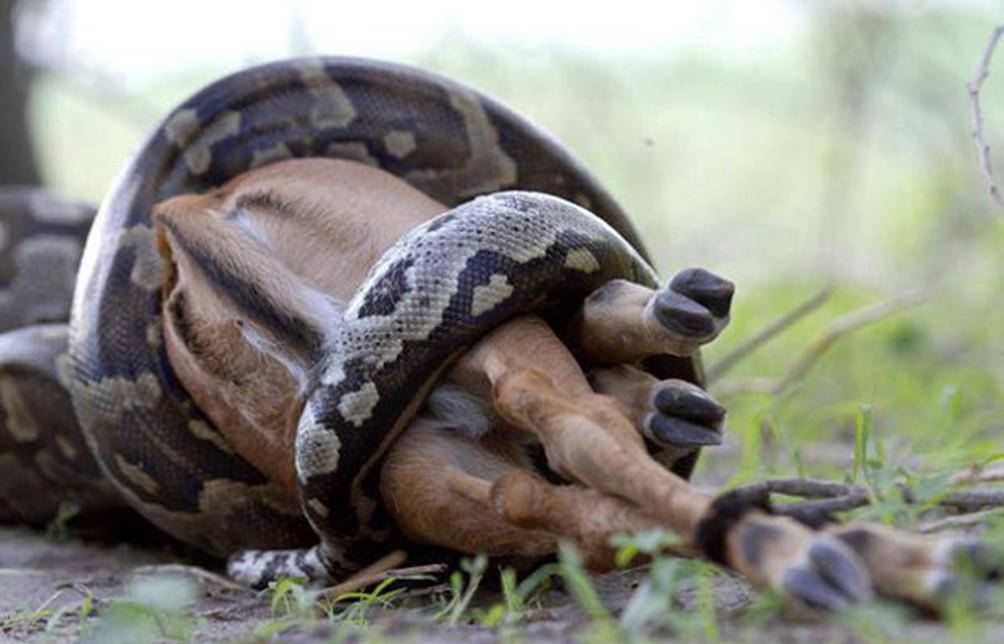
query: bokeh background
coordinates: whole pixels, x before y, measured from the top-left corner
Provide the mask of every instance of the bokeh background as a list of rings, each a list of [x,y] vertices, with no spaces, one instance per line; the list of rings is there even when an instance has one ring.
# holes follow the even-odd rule
[[[702,265],[734,280],[738,287],[732,327],[705,353],[711,365],[772,320],[828,284],[837,287],[826,303],[711,385],[730,407],[729,440],[703,462],[700,480],[715,484],[795,471],[852,478],[855,439],[884,472],[923,479],[1004,451],[1001,385],[1004,374],[1004,213],[995,210],[979,177],[965,87],[1002,8],[998,2],[817,2],[809,0],[686,2],[549,3],[511,0],[495,8],[451,0],[399,3],[199,1],[23,0],[14,3],[13,45],[28,79],[26,124],[40,182],[65,196],[98,201],[130,152],[166,111],[207,82],[248,65],[293,55],[336,54],[377,57],[419,65],[467,82],[502,99],[566,143],[632,214],[665,274],[689,265]],[[846,313],[917,291],[927,299],[838,340],[804,376],[775,391],[753,392],[749,379],[782,378],[801,353]],[[1004,159],[1004,52],[983,90],[987,135]]]

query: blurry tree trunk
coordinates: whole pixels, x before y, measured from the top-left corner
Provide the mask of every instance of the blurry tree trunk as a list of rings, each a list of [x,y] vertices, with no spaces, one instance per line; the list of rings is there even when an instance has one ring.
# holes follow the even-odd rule
[[[15,52],[13,15],[15,0],[0,0],[0,184],[37,184],[39,180],[35,159],[28,134],[27,113],[28,70],[20,65]]]

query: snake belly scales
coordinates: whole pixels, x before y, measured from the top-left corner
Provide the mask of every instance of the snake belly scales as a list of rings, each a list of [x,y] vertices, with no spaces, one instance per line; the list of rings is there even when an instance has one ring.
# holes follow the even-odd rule
[[[169,535],[217,557],[235,556],[244,573],[265,581],[281,573],[338,579],[368,563],[396,536],[379,504],[374,475],[383,452],[416,412],[440,371],[482,335],[514,315],[533,310],[557,322],[594,288],[617,277],[656,287],[657,282],[635,230],[621,209],[560,144],[495,100],[459,83],[414,68],[360,59],[326,57],[282,61],[238,72],[201,90],[168,114],[127,164],[91,224],[91,210],[28,188],[0,190],[0,414],[0,520],[38,523],[52,517],[60,501],[72,500],[84,516],[101,516],[130,507]],[[160,292],[168,268],[156,247],[150,212],[155,204],[177,194],[203,192],[264,163],[296,157],[331,157],[369,164],[397,176],[452,209],[406,235],[387,251],[333,325],[335,344],[300,417],[295,446],[301,512],[282,502],[282,490],[237,454],[190,399],[173,374],[161,339]],[[655,375],[701,381],[700,359],[660,356],[645,365]],[[688,477],[698,453],[674,461],[673,470]]]

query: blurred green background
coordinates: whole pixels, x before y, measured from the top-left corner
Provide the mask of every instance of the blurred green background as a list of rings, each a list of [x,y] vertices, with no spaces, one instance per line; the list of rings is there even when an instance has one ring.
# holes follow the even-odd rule
[[[254,3],[228,3],[197,30],[190,19],[121,2],[24,2],[18,48],[38,68],[30,92],[31,131],[45,183],[64,195],[98,200],[131,150],[168,109],[207,82],[255,61],[309,53],[374,55],[419,65],[468,82],[502,99],[568,144],[634,217],[665,275],[683,266],[702,265],[734,280],[738,286],[732,325],[705,354],[709,365],[828,282],[838,287],[827,303],[711,385],[729,405],[729,441],[703,461],[700,480],[715,484],[792,471],[849,478],[855,437],[864,416],[873,419],[871,453],[889,472],[926,477],[1002,452],[1004,214],[995,210],[982,182],[972,141],[966,85],[1000,12],[996,2],[715,2],[696,8],[655,10],[639,2],[593,10],[581,5],[559,10],[515,2],[503,18],[469,18],[465,5],[446,1],[438,27],[415,11],[398,17],[388,8],[371,10],[354,26],[354,17],[309,1],[270,5],[271,27],[245,22],[255,15]],[[844,337],[803,377],[777,393],[733,393],[746,379],[781,377],[802,351],[842,314],[917,289],[927,295],[925,302]],[[1004,155],[1004,52],[982,94],[988,137]],[[103,49],[94,29],[135,49]],[[198,12],[199,4],[180,2],[168,10]]]

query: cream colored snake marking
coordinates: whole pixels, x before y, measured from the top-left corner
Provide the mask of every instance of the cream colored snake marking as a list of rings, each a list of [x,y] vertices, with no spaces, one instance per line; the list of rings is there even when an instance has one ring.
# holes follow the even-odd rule
[[[264,580],[291,573],[337,578],[358,569],[387,548],[394,534],[378,504],[372,475],[387,445],[409,420],[442,369],[477,338],[512,316],[531,310],[557,321],[594,288],[615,277],[657,286],[636,232],[619,207],[557,142],[492,99],[468,87],[416,69],[358,59],[314,58],[286,61],[242,71],[210,85],[172,111],[141,146],[104,200],[90,233],[76,280],[70,323],[68,362],[56,354],[47,364],[64,366],[60,380],[71,392],[75,418],[94,458],[126,503],[164,531],[213,555],[233,557],[231,564]],[[230,449],[221,434],[206,420],[173,375],[163,347],[159,302],[166,267],[155,245],[151,207],[173,195],[206,191],[253,167],[294,157],[333,157],[374,164],[454,209],[406,235],[387,252],[324,339],[303,335],[306,344],[324,342],[333,347],[304,408],[297,432],[296,459],[303,513],[293,513],[279,501],[281,490]],[[699,380],[699,363],[667,356],[648,364],[654,374]],[[0,354],[8,364],[17,351],[49,342],[38,327],[2,338],[12,349]],[[25,316],[5,328],[62,318],[63,308],[44,318]],[[677,462],[674,469],[687,476],[697,453]],[[0,294],[20,293],[16,274]],[[7,429],[12,436],[12,408],[4,397]],[[250,297],[243,309],[247,316],[260,314]],[[24,490],[3,469],[10,490]],[[19,252],[16,245],[5,248],[5,260]]]

